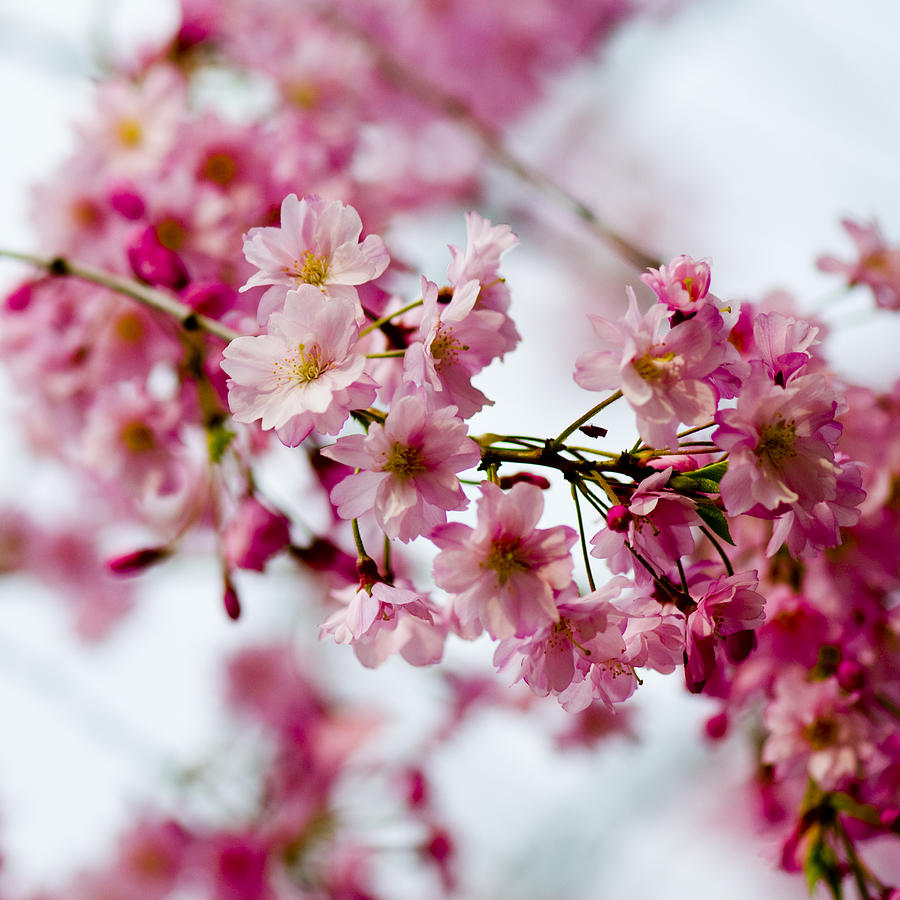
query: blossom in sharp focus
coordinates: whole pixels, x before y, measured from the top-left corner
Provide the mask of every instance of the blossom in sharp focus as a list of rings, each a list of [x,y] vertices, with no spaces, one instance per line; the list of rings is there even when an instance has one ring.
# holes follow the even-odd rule
[[[688,256],[682,255],[657,269],[651,269],[640,276],[640,280],[655,292],[660,303],[666,304],[668,308],[688,315],[696,312],[708,294],[711,274],[709,264],[704,260],[695,260]]]
[[[457,417],[455,407],[434,408],[425,388],[412,388],[413,392],[394,400],[383,426],[372,423],[366,435],[351,435],[340,438],[336,444],[323,450],[324,455],[360,471],[343,479],[331,492],[331,499],[342,518],[357,518],[372,510],[378,524],[388,536],[405,542],[431,531],[438,525],[446,522],[446,511],[464,509],[469,505],[456,473],[475,466],[480,460],[480,448],[467,435],[467,426]]]
[[[678,445],[677,431],[679,423],[694,425],[710,420],[716,408],[719,395],[708,379],[725,359],[724,346],[715,340],[707,324],[690,319],[670,328],[667,306],[656,304],[644,316],[640,313],[633,290],[628,288],[629,308],[623,319],[617,323],[595,315],[590,317],[601,348],[582,354],[576,361],[574,379],[582,388],[593,391],[620,390],[634,410],[641,438],[653,447],[675,449]]]
[[[730,516],[748,511],[758,504],[768,510],[776,510],[780,505],[798,503],[808,508],[823,500],[834,500],[836,493],[836,476],[839,470],[834,457],[834,447],[842,427],[835,420],[837,406],[831,385],[826,379],[814,376],[795,377],[786,388],[773,382],[759,363],[743,386],[735,408],[718,411],[716,418],[718,427],[712,436],[713,442],[729,454],[727,471],[720,482],[721,497]]]
[[[283,313],[273,313],[268,322],[268,335],[241,336],[230,343],[223,352],[222,369],[229,375],[228,390],[229,407],[236,421],[248,423],[260,419],[263,429],[275,429],[282,442],[289,446],[298,446],[314,429],[331,435],[339,431],[352,409],[368,407],[374,401],[377,385],[363,371],[366,361],[364,355],[352,351],[358,336],[354,303],[344,299],[327,300],[315,287],[304,285],[288,293]]]
[[[284,290],[310,284],[328,297],[349,299],[359,304],[355,287],[378,278],[389,265],[389,257],[382,238],[370,234],[361,243],[362,221],[355,209],[340,202],[313,197],[299,199],[292,193],[281,202],[281,227],[259,227],[249,230],[244,241],[244,256],[259,269],[240,290],[245,290],[258,285],[276,285],[281,291],[269,292],[260,307],[260,322],[280,306]],[[356,313],[361,322],[361,307]]]
[[[539,530],[535,527],[543,510],[543,495],[539,488],[521,482],[505,493],[493,483],[484,483],[478,505],[478,522],[474,529],[460,523],[441,525],[430,537],[441,550],[434,562],[435,583],[453,595],[453,611],[463,629],[484,628],[495,640],[532,635],[540,628],[560,620],[553,593],[568,587],[572,580],[573,563],[570,550],[578,534],[566,525]]]
[[[445,404],[455,406],[463,419],[467,419],[486,405],[494,404],[483,393],[472,385],[471,377],[505,352],[502,331],[505,316],[500,312],[474,309],[480,290],[479,282],[472,280],[454,289],[452,298],[448,304],[441,304],[437,285],[422,278],[423,314],[417,341],[408,347],[404,360],[404,377],[416,383],[430,386],[437,394],[436,399]]]

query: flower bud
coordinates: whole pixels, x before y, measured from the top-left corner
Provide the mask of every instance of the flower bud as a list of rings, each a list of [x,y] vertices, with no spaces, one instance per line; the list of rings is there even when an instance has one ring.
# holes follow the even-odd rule
[[[223,597],[223,605],[226,613],[231,620],[235,621],[239,619],[242,610],[239,598],[237,592],[229,581],[226,585]]]
[[[150,285],[167,287],[176,290],[182,290],[189,282],[189,276],[184,263],[179,255],[159,242],[155,229],[151,227],[144,230],[128,248],[129,261],[133,272],[141,280]]]
[[[138,575],[147,568],[167,558],[172,552],[170,547],[166,546],[144,548],[108,559],[106,563],[107,568],[114,574],[124,576]]]
[[[705,724],[705,729],[708,737],[713,740],[720,740],[727,734],[729,722],[727,713],[723,712],[709,718]]]
[[[527,472],[520,472],[505,476],[501,476],[499,480],[499,485],[502,490],[507,490],[511,488],[516,484],[521,483],[531,484],[543,490],[549,489],[551,485],[548,479],[542,476]]]
[[[836,675],[838,683],[845,692],[850,693],[860,690],[864,687],[866,679],[865,672],[860,664],[853,660],[845,660],[838,664]]]
[[[623,533],[627,531],[629,523],[633,518],[628,507],[618,504],[611,507],[607,514],[607,525],[612,532]]]
[[[290,532],[289,521],[283,514],[271,511],[252,496],[248,496],[242,501],[234,515],[227,524],[223,533],[223,541],[225,561],[228,566],[262,572],[267,561],[290,543]]]

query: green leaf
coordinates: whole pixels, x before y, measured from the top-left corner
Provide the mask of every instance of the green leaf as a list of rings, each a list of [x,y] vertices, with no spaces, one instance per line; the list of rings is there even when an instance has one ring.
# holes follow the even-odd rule
[[[719,493],[719,487],[718,481],[706,478],[696,477],[689,473],[687,474],[674,476],[669,481],[668,486],[679,492],[688,493]]]
[[[213,463],[218,463],[222,460],[223,456],[231,441],[235,436],[235,432],[229,430],[220,424],[208,429],[207,434],[207,440],[210,459]]]
[[[839,861],[835,852],[825,841],[824,834],[820,831],[810,845],[803,866],[809,892],[813,893],[819,881],[824,881],[828,887],[834,900],[842,900],[842,879]]]
[[[696,510],[700,517],[713,532],[715,534],[730,545],[734,546],[734,542],[730,534],[727,519],[724,513],[718,507],[710,503],[697,503]]]

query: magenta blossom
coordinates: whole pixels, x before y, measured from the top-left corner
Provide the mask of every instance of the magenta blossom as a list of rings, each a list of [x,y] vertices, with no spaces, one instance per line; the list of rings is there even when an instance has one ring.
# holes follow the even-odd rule
[[[273,429],[287,446],[297,446],[314,430],[333,434],[339,431],[352,409],[368,407],[375,399],[376,385],[363,371],[366,361],[362,353],[352,352],[358,336],[354,305],[343,299],[327,300],[312,286],[304,285],[288,293],[283,313],[275,313],[269,318],[267,335],[238,337],[225,348],[221,367],[230,377],[228,395],[229,406],[236,421],[249,423],[260,418],[263,429]]]
[[[494,639],[530,636],[542,627],[560,620],[553,592],[568,587],[572,579],[573,562],[569,551],[577,538],[576,531],[564,525],[542,530],[535,527],[543,509],[543,495],[539,488],[525,483],[516,484],[507,494],[490,482],[481,485],[482,495],[478,502],[478,523],[475,529],[457,522],[437,528],[431,539],[441,550],[434,562],[435,582],[453,595],[453,610],[464,630],[485,628]]]
[[[479,446],[467,436],[467,429],[452,407],[435,408],[425,388],[406,387],[413,392],[394,400],[383,426],[372,423],[366,435],[352,435],[340,438],[336,444],[323,450],[324,455],[360,471],[343,479],[331,492],[331,499],[342,518],[356,518],[373,510],[379,525],[389,537],[407,541],[419,535],[427,534],[435,527],[446,522],[446,511],[465,509],[469,503],[455,474],[480,462]]]

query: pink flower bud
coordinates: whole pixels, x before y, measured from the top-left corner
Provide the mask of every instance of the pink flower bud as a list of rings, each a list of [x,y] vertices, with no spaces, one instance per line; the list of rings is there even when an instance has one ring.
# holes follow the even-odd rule
[[[506,490],[519,483],[524,483],[531,484],[543,490],[547,490],[551,486],[549,480],[542,476],[527,472],[520,472],[512,475],[504,476],[500,477],[499,482],[501,489]]]
[[[632,519],[632,515],[628,507],[618,504],[610,508],[607,514],[607,525],[612,532],[623,533],[627,531],[629,523]]]
[[[127,576],[139,574],[147,568],[160,562],[172,554],[171,548],[167,546],[160,546],[136,550],[107,560],[106,565],[109,570],[116,575]]]
[[[189,285],[182,294],[182,299],[184,303],[192,307],[196,312],[209,317],[218,319],[235,308],[238,301],[238,294],[233,288],[221,282],[215,281],[205,281]]]
[[[227,584],[223,596],[223,603],[225,611],[229,618],[234,621],[238,620],[241,614],[242,609],[238,595],[232,584]]]
[[[866,680],[865,673],[862,667],[858,662],[851,660],[845,660],[838,665],[836,674],[838,683],[845,692],[851,693],[859,690],[863,688]]]
[[[179,291],[189,283],[189,277],[185,265],[177,253],[161,244],[153,227],[144,230],[128,249],[129,262],[134,273],[139,279],[150,285],[164,286]]]
[[[123,217],[129,220],[138,220],[144,215],[145,207],[143,199],[137,192],[126,187],[119,187],[111,192],[109,196],[109,203],[113,210]]]
[[[19,287],[7,296],[5,302],[6,308],[11,312],[20,312],[26,309],[31,302],[32,286],[31,282],[26,282]]]
[[[271,511],[252,496],[248,496],[241,503],[234,515],[224,529],[223,540],[225,561],[228,566],[262,572],[268,560],[290,543],[290,529],[288,519],[282,514]]]
[[[721,740],[727,733],[729,724],[727,712],[723,712],[709,718],[705,724],[705,729],[708,737],[713,740]]]

